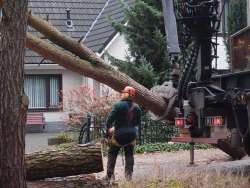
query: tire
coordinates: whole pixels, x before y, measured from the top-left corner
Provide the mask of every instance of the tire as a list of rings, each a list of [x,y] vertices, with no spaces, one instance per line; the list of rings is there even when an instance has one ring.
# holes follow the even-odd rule
[[[250,134],[249,132],[243,140],[244,148],[246,152],[248,155],[249,157],[250,155]]]

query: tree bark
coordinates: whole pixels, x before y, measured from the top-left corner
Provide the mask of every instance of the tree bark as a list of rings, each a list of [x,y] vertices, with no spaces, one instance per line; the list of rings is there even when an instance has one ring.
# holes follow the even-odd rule
[[[41,180],[37,181],[27,182],[28,185],[26,186],[29,188],[103,188],[107,187],[106,188],[110,187],[109,184],[101,179],[96,178],[95,175],[96,174],[89,174],[87,175],[83,175],[70,177],[60,178],[55,178],[47,180]],[[112,183],[112,188],[118,187],[118,185],[116,186],[115,187]]]
[[[151,92],[146,88],[135,81],[126,75],[116,70],[110,66],[106,64],[101,62],[95,63],[91,63],[88,61],[81,59],[73,54],[69,52],[61,50],[61,49],[51,44],[28,33],[27,36],[26,46],[32,50],[36,52],[45,58],[57,63],[66,68],[73,71],[86,76],[94,79],[109,86],[117,91],[121,91],[125,86],[129,85],[135,88],[137,92],[136,91],[135,101],[146,109],[151,111],[156,114],[161,116],[167,108],[167,102],[161,97]],[[171,112],[167,118],[171,120],[174,116],[174,112]]]
[[[146,88],[140,85],[130,78],[124,74],[120,73],[116,70],[115,70],[105,62],[102,58],[97,56],[94,52],[83,45],[76,40],[66,35],[59,31],[53,26],[51,24],[35,15],[29,14],[28,18],[28,22],[30,26],[31,26],[40,32],[48,39],[52,42],[56,44],[66,50],[76,55],[81,59],[87,61],[92,64],[95,69],[99,68],[94,74],[90,75],[85,71],[81,69],[79,71],[85,75],[95,79],[100,82],[110,86],[112,88],[117,91],[121,91],[126,85],[130,85],[136,87],[138,95],[135,100],[145,108],[150,110],[159,116],[163,115],[167,105],[164,99],[149,92]],[[117,78],[114,81],[117,83],[112,82],[112,78],[106,78],[103,80],[104,77],[107,77],[107,75],[101,75],[103,70],[105,70],[112,74]],[[171,112],[168,117],[168,118],[172,119],[173,114]],[[106,79],[111,79],[107,82]],[[145,93],[141,93],[142,90]],[[55,58],[53,61],[56,62]],[[59,60],[57,63],[60,64]],[[35,52],[39,53],[38,51]],[[28,39],[29,42],[29,36]],[[100,73],[97,72],[100,71]]]
[[[27,97],[25,97],[23,88],[24,76],[24,63],[25,41],[27,22],[27,12],[28,0],[6,0],[0,2],[3,7],[2,12],[2,18],[0,21],[0,187],[9,188],[26,188],[24,161],[24,134],[25,136],[24,128],[28,103]]]
[[[234,160],[244,158],[242,157],[246,156],[246,153],[243,148],[239,147],[235,148],[237,147],[232,147],[232,146],[229,142],[220,140],[218,143],[219,144],[213,145],[216,147],[220,149],[226,153],[234,159]]]
[[[59,31],[54,27],[47,22],[36,16],[29,13],[28,16],[28,23],[40,32],[45,35],[45,37],[52,41],[52,42],[69,51],[74,54],[67,53],[59,48],[52,45],[38,38],[28,34],[27,38],[26,47],[27,47],[36,52],[45,58],[50,60],[63,66],[70,70],[80,73],[85,75],[109,86],[115,90],[119,92],[127,85],[133,86],[137,90],[137,94],[135,98],[135,101],[146,109],[151,111],[157,115],[162,116],[167,108],[168,102],[161,97],[156,95],[143,86],[139,84],[135,81],[126,75],[114,69],[106,63],[105,63],[103,59],[97,56],[94,52],[83,45],[76,40],[64,34]],[[165,118],[172,121],[175,114],[173,111],[170,111],[170,114]],[[79,58],[79,59],[75,57],[76,54]],[[63,57],[67,59],[61,58]]]
[[[103,171],[103,165],[101,148],[101,144],[92,145],[91,143],[87,145],[60,145],[54,148],[44,151],[27,154],[25,162],[26,162],[27,177],[28,180],[37,180],[46,178],[57,177],[63,177],[82,174],[86,174],[95,173]]]

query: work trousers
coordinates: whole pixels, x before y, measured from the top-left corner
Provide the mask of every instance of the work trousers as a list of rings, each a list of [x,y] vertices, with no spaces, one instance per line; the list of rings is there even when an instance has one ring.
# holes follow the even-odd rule
[[[126,145],[128,146],[124,146],[125,160],[125,176],[127,180],[131,180],[133,172],[134,160],[134,145]],[[108,152],[107,172],[107,178],[109,179],[114,178],[114,172],[117,156],[121,147],[117,146],[111,144],[109,149]]]

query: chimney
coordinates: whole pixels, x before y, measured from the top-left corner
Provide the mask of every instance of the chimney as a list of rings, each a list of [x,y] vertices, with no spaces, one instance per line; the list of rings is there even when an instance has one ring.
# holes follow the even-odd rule
[[[71,11],[68,7],[66,10],[67,16],[66,25],[69,30],[74,30],[73,23],[71,19]]]

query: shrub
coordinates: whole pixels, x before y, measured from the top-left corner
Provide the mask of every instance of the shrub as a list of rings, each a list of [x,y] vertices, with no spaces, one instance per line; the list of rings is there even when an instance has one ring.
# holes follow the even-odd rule
[[[113,105],[113,104],[117,101],[118,97],[117,93],[113,92],[114,93],[107,93],[103,96],[99,96],[94,90],[86,86],[83,85],[81,86],[73,89],[69,91],[64,94],[64,100],[66,104],[64,104],[64,108],[67,113],[69,114],[69,118],[66,119],[66,123],[71,126],[80,125],[83,120],[87,117],[87,114],[90,114],[96,116],[102,120],[105,120]]]
[[[63,143],[69,143],[74,141],[74,140],[69,134],[65,133],[62,133],[58,134],[56,138],[62,142]]]
[[[190,148],[190,144],[185,144],[179,143],[175,144],[169,143],[156,143],[152,144],[148,144],[140,145],[136,145],[135,150],[136,153],[145,153],[156,152],[165,151],[170,152],[182,150],[189,150]],[[207,149],[212,148],[212,146],[205,144],[195,144],[195,149]]]

